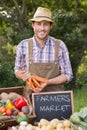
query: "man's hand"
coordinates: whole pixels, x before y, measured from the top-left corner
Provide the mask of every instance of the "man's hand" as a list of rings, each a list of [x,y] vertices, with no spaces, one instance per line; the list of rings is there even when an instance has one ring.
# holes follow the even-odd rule
[[[36,88],[32,90],[35,92],[40,92],[44,89],[43,88],[47,86],[47,83],[40,83],[41,87],[40,88],[36,87]]]
[[[29,77],[30,76],[28,72],[25,68],[22,68],[22,69],[16,72],[16,77],[23,80],[24,81],[26,81]]]

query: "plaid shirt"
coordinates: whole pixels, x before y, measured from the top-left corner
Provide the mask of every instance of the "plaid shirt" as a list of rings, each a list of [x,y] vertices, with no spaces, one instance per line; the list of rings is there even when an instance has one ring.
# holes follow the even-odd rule
[[[53,62],[54,60],[55,44],[56,39],[50,36],[48,36],[45,43],[45,46],[41,48],[37,42],[36,41],[34,37],[33,38],[33,48],[32,52],[33,56],[33,62],[40,62],[38,63],[48,62],[46,63]],[[66,75],[66,76],[68,80],[68,82],[72,80],[73,76],[71,65],[69,57],[69,53],[67,48],[63,41],[60,40],[60,43],[58,55],[58,65],[60,69],[60,72]],[[15,65],[14,69],[15,73],[20,69],[24,67],[26,67],[28,71],[29,67],[29,65],[28,61],[29,63],[28,44],[28,39],[24,39],[26,40],[21,41],[18,45],[16,49],[16,56]]]

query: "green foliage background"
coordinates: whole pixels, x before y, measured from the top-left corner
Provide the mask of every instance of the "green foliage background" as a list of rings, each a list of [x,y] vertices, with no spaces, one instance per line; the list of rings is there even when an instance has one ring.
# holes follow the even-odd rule
[[[31,26],[28,22],[28,19],[32,18],[33,15],[38,6],[42,6],[51,9],[52,13],[53,13],[53,17],[56,23],[56,25],[51,31],[50,35],[51,35],[59,39],[62,39],[66,44],[68,48],[70,56],[72,66],[74,75],[74,79],[70,83],[65,85],[66,90],[67,89],[71,89],[76,88],[87,87],[87,1],[85,0],[81,1],[81,0],[56,0],[52,1],[48,0],[41,1],[43,0],[35,0],[37,1],[31,0],[3,0],[1,1],[0,2],[0,87],[8,87],[12,86],[25,85],[22,81],[17,79],[14,74],[14,70],[15,54],[16,45],[22,40],[25,38],[29,38],[29,37],[33,36],[33,31]]]

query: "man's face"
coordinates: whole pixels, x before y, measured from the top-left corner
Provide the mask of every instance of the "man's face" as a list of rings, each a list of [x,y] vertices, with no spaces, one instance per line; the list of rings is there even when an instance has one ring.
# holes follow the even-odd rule
[[[36,21],[32,23],[32,26],[34,30],[34,33],[37,39],[38,38],[40,40],[45,40],[50,31],[51,27],[52,26],[50,22],[46,21],[36,22]]]

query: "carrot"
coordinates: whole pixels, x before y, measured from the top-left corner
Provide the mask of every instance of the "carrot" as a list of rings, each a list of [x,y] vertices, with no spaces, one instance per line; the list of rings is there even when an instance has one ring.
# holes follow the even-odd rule
[[[32,80],[31,76],[27,81],[28,86],[32,89],[36,88],[35,87],[32,81]]]
[[[34,83],[37,88],[41,88],[41,87],[38,81],[33,77],[32,79]]]
[[[31,75],[27,80],[26,82],[30,89],[31,88],[34,92],[38,92],[38,89],[41,89],[41,87],[40,83],[42,82],[43,83],[47,83],[47,79],[45,78],[43,78],[35,74],[31,74]]]
[[[26,82],[29,87],[30,87],[29,77]]]
[[[47,79],[45,78],[43,78],[35,74],[32,76],[39,82],[47,83]]]

